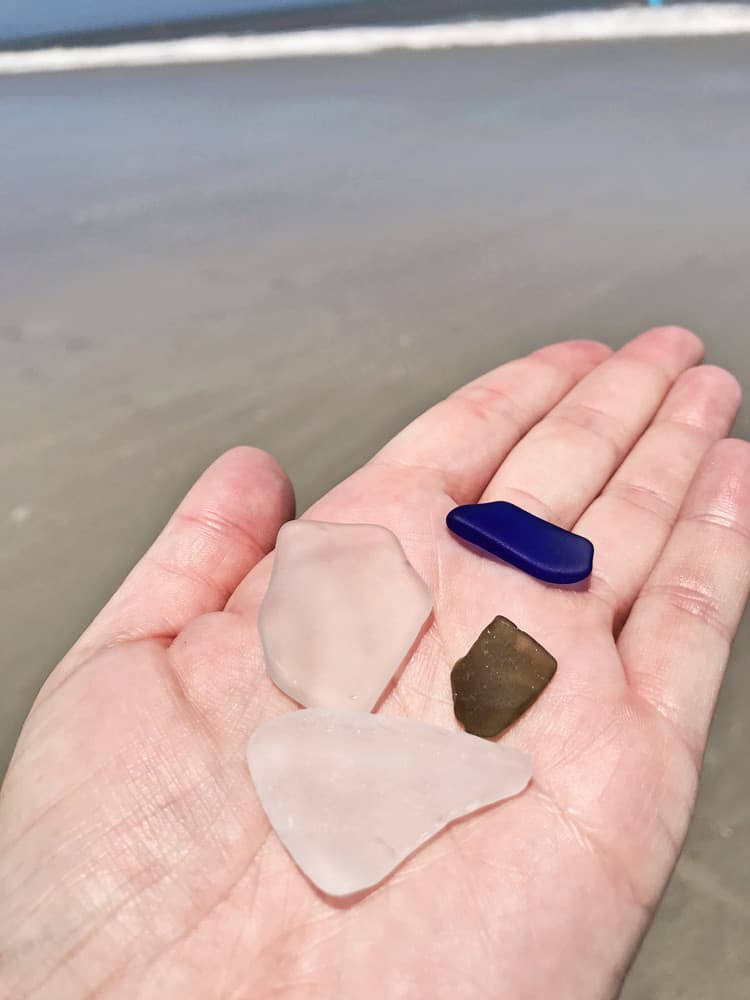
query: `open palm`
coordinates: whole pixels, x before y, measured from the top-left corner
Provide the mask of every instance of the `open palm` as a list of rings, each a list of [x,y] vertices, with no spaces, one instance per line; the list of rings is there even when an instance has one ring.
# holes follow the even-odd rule
[[[725,440],[739,405],[739,389],[730,374],[699,365],[702,346],[692,334],[672,328],[647,333],[616,354],[588,341],[560,344],[511,363],[470,384],[422,416],[308,513],[319,520],[382,523],[393,530],[434,595],[435,615],[417,650],[379,709],[454,728],[449,668],[495,615],[503,614],[534,635],[558,660],[558,673],[540,700],[502,739],[531,753],[536,768],[532,785],[520,797],[456,823],[418,851],[373,892],[354,902],[326,899],[304,879],[270,830],[247,772],[243,751],[254,726],[295,706],[267,679],[257,632],[257,610],[268,580],[275,533],[293,511],[289,483],[270,457],[247,447],[225,454],[197,483],[154,546],[47,682],[25,726],[0,798],[0,994],[9,998],[315,998],[548,998],[577,1000],[613,996],[672,867],[686,831],[712,707],[747,593],[750,574],[750,445]],[[552,588],[462,546],[443,526],[451,506],[481,499],[507,499],[592,539],[596,548],[594,575],[586,587]]]

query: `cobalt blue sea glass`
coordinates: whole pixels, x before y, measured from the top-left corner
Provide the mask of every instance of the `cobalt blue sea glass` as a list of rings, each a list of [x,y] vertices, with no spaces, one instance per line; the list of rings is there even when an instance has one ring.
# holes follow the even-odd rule
[[[588,539],[565,530],[532,514],[509,502],[498,501],[456,507],[447,515],[447,526],[457,536],[535,577],[551,583],[566,584],[578,582],[588,577],[592,570],[594,547]]]

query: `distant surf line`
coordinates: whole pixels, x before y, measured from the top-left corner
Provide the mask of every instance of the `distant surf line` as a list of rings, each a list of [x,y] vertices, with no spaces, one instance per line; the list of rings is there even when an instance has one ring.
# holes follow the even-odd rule
[[[653,9],[632,7],[600,10],[574,11],[503,20],[487,20],[413,26],[334,28],[279,33],[197,37],[167,41],[146,41],[87,48],[56,48],[0,53],[0,75],[8,75],[126,67],[141,67],[359,55],[398,50],[423,51],[631,39],[697,37],[750,34],[750,4],[684,4]]]

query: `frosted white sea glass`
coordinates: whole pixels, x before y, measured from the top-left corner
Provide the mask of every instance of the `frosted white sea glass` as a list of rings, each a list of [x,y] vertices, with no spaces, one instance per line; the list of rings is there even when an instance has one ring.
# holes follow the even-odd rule
[[[399,717],[323,709],[295,711],[259,727],[248,744],[247,757],[255,787],[273,828],[301,870],[324,893],[339,896],[358,892],[377,884],[419,846],[453,820],[523,791],[531,778],[531,760],[524,752],[497,745],[481,738]]]
[[[362,524],[352,525],[299,520],[284,525],[278,534],[270,583],[259,613],[259,628],[270,676],[283,691],[304,706],[321,706],[369,712],[407,655],[432,609],[430,590],[409,563],[396,536],[383,526]]]

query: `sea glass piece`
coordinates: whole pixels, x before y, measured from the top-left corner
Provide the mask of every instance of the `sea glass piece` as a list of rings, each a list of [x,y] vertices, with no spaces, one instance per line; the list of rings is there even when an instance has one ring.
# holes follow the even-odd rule
[[[506,618],[498,616],[481,633],[467,654],[456,663],[451,673],[451,683],[456,717],[468,733],[484,737],[494,737],[505,729],[534,703],[556,672],[557,661],[534,639]]]
[[[400,717],[323,709],[295,711],[258,727],[247,748],[248,763],[259,798],[276,833],[300,869],[323,893],[338,896],[359,892],[377,884],[417,848],[453,820],[523,791],[531,777],[531,760],[525,753],[452,731]]]
[[[458,506],[447,514],[447,526],[457,536],[535,577],[551,583],[566,584],[578,582],[588,577],[592,571],[594,548],[590,541],[536,516],[507,501],[496,501],[487,503]]]
[[[259,628],[270,676],[283,691],[302,705],[370,711],[408,654],[431,610],[432,602],[427,586],[409,563],[397,537],[383,526],[365,524],[351,525],[299,520],[284,525],[278,534],[272,576],[259,615]]]

